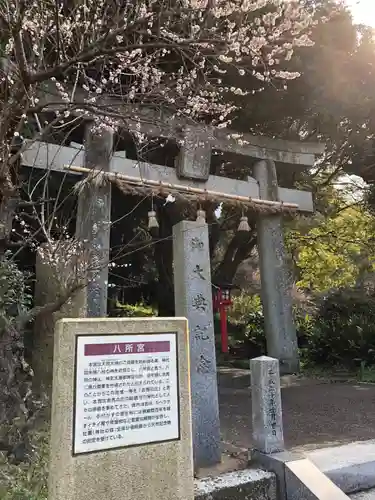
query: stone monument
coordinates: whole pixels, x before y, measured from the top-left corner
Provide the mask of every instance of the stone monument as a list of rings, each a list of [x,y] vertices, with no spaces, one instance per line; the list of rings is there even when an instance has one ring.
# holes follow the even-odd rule
[[[193,500],[193,471],[190,405],[189,356],[186,320],[181,318],[139,319],[64,319],[57,322],[55,341],[52,408],[51,453],[48,500],[156,500]]]
[[[279,360],[265,356],[261,356],[250,361],[251,377],[252,416],[253,438],[254,448],[258,451],[268,454],[283,451],[284,447],[281,399],[280,385]]]
[[[175,315],[189,317],[191,369],[192,409],[192,416],[194,463],[196,468],[206,466],[220,462],[221,453],[220,427],[217,382],[215,344],[213,317],[208,228],[207,224],[194,221],[183,221],[173,227],[174,282],[175,290]]]

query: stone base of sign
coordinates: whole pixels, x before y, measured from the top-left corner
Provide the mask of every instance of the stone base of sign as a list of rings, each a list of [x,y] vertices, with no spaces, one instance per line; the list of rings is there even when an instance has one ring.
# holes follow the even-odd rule
[[[56,324],[53,379],[52,418],[49,487],[49,500],[192,500],[194,495],[191,426],[191,412],[187,321],[181,318],[129,319],[63,319]],[[105,336],[116,335],[156,334],[176,332],[176,350],[178,354],[179,419],[180,439],[150,444],[146,444],[73,455],[73,447],[74,421],[77,427],[77,422],[74,417],[76,368],[76,349],[82,336],[98,336],[97,344],[105,343]],[[161,431],[155,430],[155,438]]]
[[[278,500],[276,493],[276,479],[275,474],[256,469],[247,469],[239,471],[227,473],[214,478],[206,478],[195,481],[195,500]]]

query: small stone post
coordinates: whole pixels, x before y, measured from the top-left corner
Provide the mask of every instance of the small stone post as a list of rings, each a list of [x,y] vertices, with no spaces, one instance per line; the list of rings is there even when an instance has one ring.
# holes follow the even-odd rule
[[[77,239],[82,242],[89,251],[91,256],[88,273],[89,281],[87,288],[87,316],[92,317],[105,317],[107,313],[108,268],[110,248],[111,200],[111,183],[100,174],[94,174],[86,183],[80,193],[78,201],[76,235]],[[110,170],[110,164],[113,148],[113,132],[108,129],[95,130],[95,125],[91,124],[87,127],[85,141],[85,167],[105,172]]]
[[[265,331],[267,342],[267,351],[270,356],[277,358],[280,362],[280,370],[282,374],[295,373],[299,371],[299,363],[297,337],[293,318],[290,277],[285,262],[285,249],[281,214],[260,215],[257,220],[257,233],[261,283],[261,292],[263,309],[265,321]],[[258,161],[254,167],[254,175],[259,184],[260,197],[267,200],[278,201],[278,188],[275,164],[273,161]]]
[[[208,226],[199,222],[183,221],[173,227],[174,288],[175,292],[175,306],[176,316],[187,317],[189,326],[191,369],[190,373],[192,400],[192,419],[194,464],[196,469],[201,467],[213,465],[221,461],[221,447],[215,345],[213,322],[212,295],[208,231]]]
[[[256,450],[266,454],[276,453],[284,450],[281,396],[280,385],[279,363],[277,359],[265,356],[261,356],[250,360],[251,378],[252,418],[253,439],[254,447]]]

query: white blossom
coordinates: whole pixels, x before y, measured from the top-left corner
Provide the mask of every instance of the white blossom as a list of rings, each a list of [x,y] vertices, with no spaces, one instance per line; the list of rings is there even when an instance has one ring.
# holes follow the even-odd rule
[[[1,137],[0,156],[5,159],[11,157],[11,137],[21,136],[29,115],[48,128],[55,120],[62,120],[61,127],[70,120],[76,120],[81,116],[92,116],[99,129],[126,127],[128,118],[132,117],[132,130],[139,141],[144,139],[140,129],[134,131],[136,108],[148,108],[165,110],[173,116],[211,123],[222,128],[228,126],[236,110],[236,97],[259,92],[263,87],[248,88],[249,81],[245,78],[226,88],[223,77],[234,70],[241,76],[252,74],[265,85],[276,79],[282,80],[280,88],[289,80],[299,77],[298,72],[288,72],[282,63],[292,58],[295,47],[310,47],[310,30],[316,23],[313,9],[303,0],[215,0],[207,13],[207,0],[157,0],[109,3],[105,0],[93,0],[89,2],[55,2],[32,0],[22,3],[5,0],[0,5],[0,17],[4,20],[2,34],[5,58],[10,69],[0,72],[1,84],[6,87],[7,117],[10,129],[2,123],[7,134]],[[131,106],[134,112],[123,112],[107,103],[106,99],[111,99],[122,105]],[[48,95],[51,101],[59,102],[59,107],[44,103],[44,95]],[[42,113],[46,108],[56,114],[53,118]]]

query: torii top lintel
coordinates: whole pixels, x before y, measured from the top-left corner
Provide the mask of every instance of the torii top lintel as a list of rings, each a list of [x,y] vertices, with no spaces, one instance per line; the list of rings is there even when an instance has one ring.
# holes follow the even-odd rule
[[[185,119],[170,118],[161,114],[157,115],[154,111],[142,110],[139,114],[139,122],[129,122],[129,128],[140,131],[148,136],[163,137],[171,139],[183,139],[195,146],[200,142],[203,148],[215,149],[257,159],[265,159],[277,162],[305,166],[313,166],[317,156],[323,154],[325,147],[323,143],[298,142],[253,135],[249,133],[241,133],[228,129],[220,128],[189,122]]]
[[[244,181],[209,175],[212,150],[217,149],[251,157],[255,159],[307,166],[315,164],[316,156],[323,153],[324,145],[320,144],[296,142],[237,133],[230,130],[204,126],[181,119],[167,117],[148,109],[143,109],[139,112],[129,113],[129,107],[105,97],[101,104],[113,114],[127,113],[129,118],[124,121],[124,129],[143,133],[148,136],[171,138],[182,141],[181,151],[174,168],[126,159],[126,151],[115,152],[110,162],[109,171],[145,180],[161,182],[224,193],[230,196],[241,196],[251,198],[260,198],[259,183],[250,176]],[[85,166],[85,157],[82,144],[70,147],[34,141],[27,145],[22,155],[22,164],[32,167],[61,171],[68,166]],[[313,212],[312,193],[305,191],[278,187],[278,200],[282,203],[290,203],[298,206],[298,211]],[[88,121],[93,117],[87,116]]]
[[[161,110],[157,112],[154,108],[130,106],[119,99],[113,98],[106,95],[97,96],[93,110],[85,115],[88,120],[92,119],[96,108],[101,115],[108,115],[124,123],[124,129],[140,132],[149,136],[173,139],[185,139],[191,137],[194,141],[194,145],[198,142],[205,143],[205,147],[210,150],[215,149],[255,158],[272,160],[277,162],[305,166],[312,166],[315,162],[317,155],[321,155],[325,148],[324,144],[299,141],[295,142],[261,136],[256,136],[249,133],[242,134],[232,130],[203,125],[183,117],[173,116]],[[66,109],[66,102],[59,104],[60,98],[53,87],[42,90],[40,97],[40,103],[48,109]],[[79,88],[73,93],[75,109],[79,108],[80,100],[84,109],[87,109]]]

